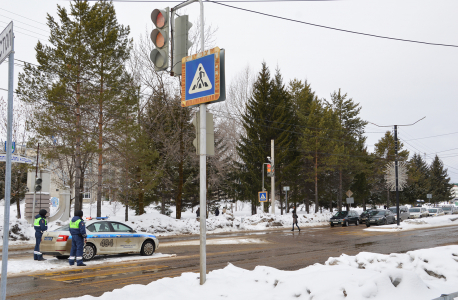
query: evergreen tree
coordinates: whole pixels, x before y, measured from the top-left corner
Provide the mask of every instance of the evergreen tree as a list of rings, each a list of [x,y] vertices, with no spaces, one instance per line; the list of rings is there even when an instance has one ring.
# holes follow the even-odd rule
[[[258,75],[253,87],[253,93],[247,104],[246,110],[242,117],[242,125],[245,131],[238,144],[237,151],[241,161],[238,165],[240,180],[244,197],[250,200],[252,205],[252,214],[256,214],[256,206],[259,205],[257,197],[258,189],[262,187],[261,176],[262,168],[267,156],[270,156],[271,140],[275,140],[275,156],[274,160],[277,168],[287,168],[285,158],[287,151],[292,139],[291,134],[291,125],[287,122],[291,115],[291,105],[290,98],[286,96],[286,91],[282,82],[281,76],[278,70],[273,80],[271,79],[269,70],[264,62],[262,68]],[[275,195],[271,195],[272,199],[275,199]],[[270,185],[266,182],[267,187]]]
[[[406,201],[414,205],[417,199],[421,199],[425,198],[429,188],[428,184],[429,182],[429,167],[423,159],[420,154],[415,153],[408,163],[408,171],[407,186],[404,190],[403,194]]]
[[[444,165],[437,155],[436,155],[433,161],[430,166],[429,170],[428,187],[429,185],[428,193],[432,194],[432,200],[435,205],[440,202],[446,201],[450,201],[453,197],[451,191],[453,185],[449,183],[450,179],[447,172],[447,169],[444,169]]]

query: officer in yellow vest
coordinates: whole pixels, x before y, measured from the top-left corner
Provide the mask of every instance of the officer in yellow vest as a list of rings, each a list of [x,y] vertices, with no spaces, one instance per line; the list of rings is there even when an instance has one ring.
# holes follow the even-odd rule
[[[41,209],[38,214],[36,217],[35,215],[34,224],[36,243],[34,250],[34,260],[43,261],[47,259],[44,259],[42,254],[40,251],[40,245],[43,233],[43,232],[47,230],[47,223],[46,216],[47,212],[45,209]]]
[[[76,212],[70,223],[70,232],[72,236],[72,245],[70,253],[69,262],[70,265],[74,265],[76,257],[77,266],[87,266],[83,262],[83,250],[87,235],[86,233],[84,221],[82,220],[83,214],[82,210]]]

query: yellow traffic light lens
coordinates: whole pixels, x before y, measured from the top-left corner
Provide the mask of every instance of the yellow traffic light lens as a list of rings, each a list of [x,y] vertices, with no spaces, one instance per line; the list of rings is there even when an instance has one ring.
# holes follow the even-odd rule
[[[165,19],[162,13],[159,12],[156,18],[156,25],[159,29],[160,28],[164,27],[165,23]]]
[[[165,42],[164,36],[160,33],[158,33],[156,37],[155,45],[160,48],[162,48],[164,46]]]

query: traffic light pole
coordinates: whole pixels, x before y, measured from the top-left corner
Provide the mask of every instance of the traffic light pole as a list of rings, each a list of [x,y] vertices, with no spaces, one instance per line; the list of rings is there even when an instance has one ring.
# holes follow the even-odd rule
[[[8,94],[7,117],[7,133],[6,156],[5,193],[4,198],[4,213],[3,236],[2,261],[1,291],[1,299],[5,300],[6,298],[7,272],[8,258],[9,230],[10,210],[11,184],[12,139],[13,102],[13,93],[14,85],[13,87],[14,73],[14,33],[11,39],[12,46],[12,50],[8,58],[9,69],[8,72]]]
[[[276,215],[275,214],[275,171],[274,152],[274,141],[272,138],[271,143],[271,163],[273,171],[273,175],[271,178],[271,196],[272,214]]]
[[[200,118],[200,160],[200,167],[199,165],[200,173],[200,284],[203,285],[206,281],[206,218],[207,214],[206,203],[206,104],[200,104],[199,108]],[[178,5],[172,9],[171,19],[172,33],[174,29],[174,19],[175,11],[192,3],[196,2],[200,2],[200,30],[201,52],[204,52],[204,9],[202,0],[190,0],[186,2]]]
[[[399,227],[400,223],[400,219],[399,202],[399,188],[398,183],[399,185],[398,176],[398,148],[397,129],[397,125],[394,125],[394,132],[395,152],[395,181],[396,189],[395,187],[396,195],[396,200],[397,220],[397,224]]]

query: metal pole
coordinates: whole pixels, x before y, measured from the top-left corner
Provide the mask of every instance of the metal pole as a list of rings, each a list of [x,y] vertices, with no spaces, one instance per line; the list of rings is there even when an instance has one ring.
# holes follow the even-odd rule
[[[264,184],[264,165],[267,163],[263,163],[262,166],[262,191],[265,191]],[[264,212],[265,204],[266,203],[262,202],[262,212]]]
[[[397,129],[397,125],[394,125],[394,129],[395,149],[395,174],[396,194],[396,198],[397,218],[397,223],[398,227],[400,224],[400,220],[399,201],[399,197],[398,178],[398,157],[397,159],[398,152],[398,148]]]
[[[36,195],[36,191],[34,187],[34,189],[33,202],[32,206],[33,206],[32,210],[32,214],[30,220],[31,223],[33,227],[33,224],[35,211]],[[36,179],[37,181],[37,176],[39,161],[39,144],[38,142],[37,153],[36,171],[34,185],[35,187]]]
[[[14,34],[12,40],[12,51],[9,55],[8,88],[8,95],[7,118],[7,133],[6,170],[5,181],[4,214],[3,237],[2,262],[1,291],[1,299],[5,300],[6,298],[7,270],[8,258],[9,230],[10,210],[11,184],[11,169],[12,151],[11,153],[12,145],[12,131],[13,109],[13,91],[14,69]]]
[[[271,160],[272,168],[274,169],[274,173],[272,177],[271,178],[271,200],[272,210],[272,214],[275,214],[275,171],[274,152],[274,141],[272,138],[271,143]]]
[[[203,285],[206,281],[206,104],[200,104],[200,206],[201,210],[200,225],[200,284]],[[201,52],[204,52],[204,11],[203,4],[202,0],[199,0],[200,6],[200,13],[201,33],[200,31],[201,39]],[[203,217],[202,216],[202,209],[205,209]]]

